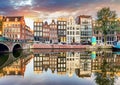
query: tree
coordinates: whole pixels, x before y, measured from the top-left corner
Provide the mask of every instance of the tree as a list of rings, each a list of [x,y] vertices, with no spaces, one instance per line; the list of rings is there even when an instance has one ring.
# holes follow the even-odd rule
[[[97,12],[97,22],[96,20],[97,25],[95,26],[95,30],[97,30],[102,31],[104,39],[104,43],[106,44],[107,39],[107,35],[111,32],[109,31],[113,31],[116,32],[114,31],[119,30],[119,26],[117,25],[119,25],[117,19],[117,15],[115,11],[111,11],[109,7],[105,7],[103,8]]]
[[[114,73],[117,71],[114,70],[115,68],[113,64],[114,63],[108,63],[106,59],[107,58],[104,58],[102,63],[101,66],[101,72],[96,72],[95,74],[96,78],[95,79],[97,84],[100,85],[114,85],[115,79],[116,79]],[[108,54],[104,53],[104,57],[108,57],[106,55]],[[107,74],[108,71],[110,74]],[[111,75],[111,76],[110,77],[110,75]],[[113,76],[113,77],[112,78],[112,76]]]

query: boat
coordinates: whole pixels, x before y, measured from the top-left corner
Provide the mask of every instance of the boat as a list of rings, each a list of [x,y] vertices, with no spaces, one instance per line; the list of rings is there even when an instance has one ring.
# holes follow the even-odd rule
[[[115,41],[114,40],[112,48],[114,52],[115,49],[116,50],[120,50],[120,41]]]

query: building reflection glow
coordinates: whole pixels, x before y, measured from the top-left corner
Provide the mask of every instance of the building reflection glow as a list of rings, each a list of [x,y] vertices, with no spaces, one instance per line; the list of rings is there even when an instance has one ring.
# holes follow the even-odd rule
[[[118,77],[120,74],[120,56],[119,54],[115,54],[111,52],[113,51],[103,51],[85,52],[85,51],[80,52],[76,52],[72,51],[74,52],[58,52],[42,53],[35,53],[34,56],[34,61],[33,59],[34,65],[34,72],[40,74],[38,73],[42,73],[44,70],[47,71],[47,69],[51,69],[51,70],[53,74],[56,70],[58,75],[66,75],[66,74],[70,77],[71,77],[75,74],[79,77],[91,77],[92,73],[100,72],[101,74],[102,70],[102,67],[105,60],[109,68],[106,69],[106,74],[107,72],[106,76],[108,75],[112,77],[117,75]],[[111,75],[112,72],[111,72],[111,68],[115,70],[114,71],[114,75]]]
[[[41,74],[44,72],[42,71],[47,72],[49,68],[53,74],[56,73],[58,74],[56,75],[66,75],[70,77],[73,77],[74,73],[77,77],[82,78],[89,78],[93,73],[96,77],[96,81],[98,81],[97,78],[97,76],[101,76],[101,78],[107,78],[109,75],[109,78],[115,78],[117,75],[119,78],[120,74],[120,56],[119,52],[115,53],[109,50],[99,51],[88,52],[86,51],[66,51],[62,52],[56,51],[48,51],[40,52],[37,50],[33,52],[27,52],[29,51],[23,52],[22,52],[21,56],[16,58],[12,55],[10,54],[2,56],[0,56],[0,61],[7,61],[2,64],[5,64],[7,62],[8,62],[9,57],[12,61],[12,62],[9,60],[10,63],[6,64],[6,66],[1,67],[2,65],[1,63],[0,75],[1,77],[9,75],[20,75],[24,77],[24,74],[26,69],[26,65],[30,63],[29,62],[33,61],[33,69],[30,69],[36,74]],[[14,57],[13,59],[10,57]]]

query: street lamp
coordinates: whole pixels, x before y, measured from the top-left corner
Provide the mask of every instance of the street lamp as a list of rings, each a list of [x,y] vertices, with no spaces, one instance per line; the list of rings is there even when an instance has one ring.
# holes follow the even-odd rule
[[[1,37],[2,33],[0,30],[0,35]]]

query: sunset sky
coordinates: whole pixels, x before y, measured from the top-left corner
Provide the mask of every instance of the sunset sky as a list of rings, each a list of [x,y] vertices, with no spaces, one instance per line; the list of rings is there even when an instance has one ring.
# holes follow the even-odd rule
[[[85,14],[90,15],[94,18],[96,17],[96,12],[103,7],[109,7],[112,9],[110,10],[115,10],[118,15],[119,18],[120,16],[120,0],[0,0],[0,15],[20,15],[31,18],[36,18],[51,19],[62,16],[67,16],[71,15],[73,16],[84,15],[82,14],[87,15]]]

